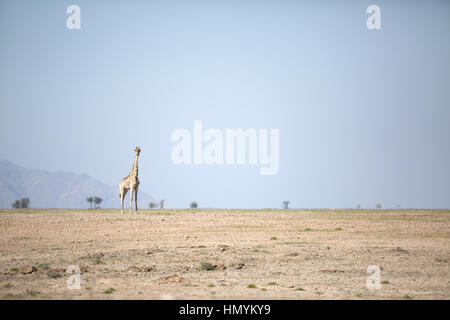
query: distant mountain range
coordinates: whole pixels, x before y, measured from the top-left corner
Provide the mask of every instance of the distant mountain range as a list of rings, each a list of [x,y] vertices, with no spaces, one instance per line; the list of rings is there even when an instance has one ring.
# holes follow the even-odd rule
[[[35,208],[87,208],[91,205],[85,199],[90,196],[96,196],[104,199],[100,205],[103,208],[120,208],[120,203],[118,186],[108,186],[86,174],[80,174],[65,172],[50,173],[45,171],[26,169],[6,160],[0,160],[0,208],[11,208],[12,201],[27,197],[30,199],[30,207]],[[149,202],[155,201],[152,197],[139,190],[138,199],[138,208],[148,208]],[[129,192],[124,203],[124,208],[129,208]]]

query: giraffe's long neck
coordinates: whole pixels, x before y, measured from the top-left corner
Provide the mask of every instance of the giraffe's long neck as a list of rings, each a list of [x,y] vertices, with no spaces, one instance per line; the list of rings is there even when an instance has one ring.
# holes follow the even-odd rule
[[[131,171],[131,174],[137,177],[138,175],[138,160],[139,156],[137,155],[136,154],[134,161],[133,167]]]

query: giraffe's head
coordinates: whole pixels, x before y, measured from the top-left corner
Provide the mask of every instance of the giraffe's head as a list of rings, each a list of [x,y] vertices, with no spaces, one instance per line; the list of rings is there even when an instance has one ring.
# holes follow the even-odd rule
[[[137,156],[139,156],[139,155],[141,151],[140,147],[136,147],[134,151],[135,151]]]

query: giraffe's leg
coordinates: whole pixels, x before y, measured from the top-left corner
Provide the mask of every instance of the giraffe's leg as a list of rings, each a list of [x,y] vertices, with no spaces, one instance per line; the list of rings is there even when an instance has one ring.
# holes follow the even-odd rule
[[[134,188],[131,188],[130,191],[130,214],[132,214],[132,208],[133,198]]]
[[[138,213],[137,198],[138,191],[138,187],[137,185],[134,191],[135,191],[135,200],[134,198],[135,203],[136,213]]]
[[[121,188],[120,196],[121,198],[121,213],[124,214],[124,199],[128,190],[129,189],[123,188]]]

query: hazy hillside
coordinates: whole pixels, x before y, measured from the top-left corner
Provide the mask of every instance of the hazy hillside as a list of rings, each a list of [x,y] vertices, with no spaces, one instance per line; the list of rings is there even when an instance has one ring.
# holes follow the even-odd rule
[[[97,196],[103,199],[100,207],[107,208],[120,208],[120,203],[118,186],[108,186],[93,178],[85,174],[80,174],[65,172],[51,173],[44,171],[26,169],[6,160],[0,160],[0,208],[11,208],[11,204],[14,200],[26,197],[30,198],[32,208],[87,208],[90,204],[86,202],[85,198],[89,196]],[[139,208],[148,208],[148,203],[155,200],[143,192],[139,190],[138,201]],[[128,192],[124,207],[129,208],[129,194]]]

